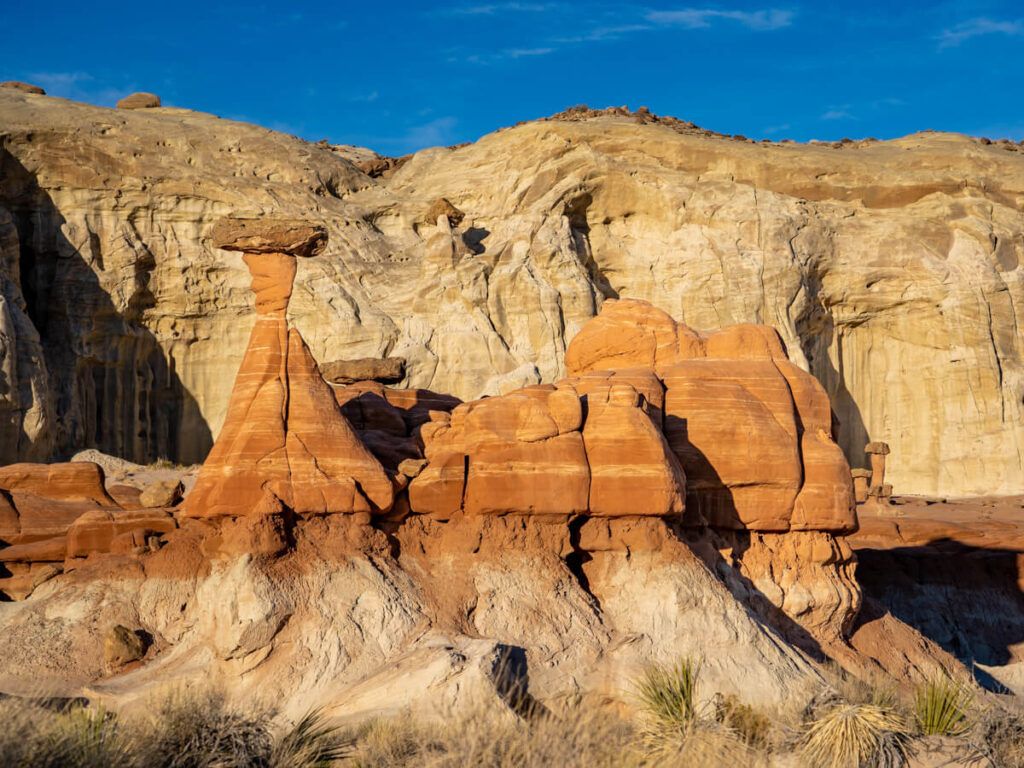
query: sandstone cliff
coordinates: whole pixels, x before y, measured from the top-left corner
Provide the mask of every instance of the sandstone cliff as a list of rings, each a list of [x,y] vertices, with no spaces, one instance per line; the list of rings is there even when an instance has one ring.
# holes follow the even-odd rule
[[[753,144],[615,115],[525,123],[461,148],[425,150],[381,176],[370,177],[337,152],[259,128],[178,109],[113,111],[7,90],[0,97],[0,459],[41,458],[92,446],[139,461],[162,455],[188,462],[202,460],[220,429],[253,321],[246,271],[240,257],[226,259],[210,245],[211,223],[224,213],[297,215],[322,221],[331,238],[324,256],[300,263],[290,313],[317,360],[403,357],[408,385],[470,398],[564,377],[566,344],[608,297],[645,298],[695,329],[758,321],[779,328],[794,363],[816,374],[841,422],[839,441],[853,464],[863,465],[862,447],[872,438],[892,444],[888,477],[902,493],[1004,493],[1024,491],[1024,365],[1017,316],[1024,294],[1024,154],[1011,145],[988,145],[958,135],[920,134],[896,141],[819,146]],[[460,214],[427,217],[442,197]]]

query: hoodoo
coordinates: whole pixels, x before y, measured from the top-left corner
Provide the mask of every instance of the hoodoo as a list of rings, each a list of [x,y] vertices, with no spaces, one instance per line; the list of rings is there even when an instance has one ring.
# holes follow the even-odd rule
[[[320,372],[299,331],[288,326],[287,311],[296,271],[296,258],[314,256],[326,243],[325,229],[300,222],[225,220],[213,227],[213,245],[224,250],[241,251],[251,273],[257,319],[232,392],[225,424],[207,459],[185,507],[189,517],[257,516],[289,511],[300,514],[387,512],[393,501],[392,487],[385,470],[357,437]]]

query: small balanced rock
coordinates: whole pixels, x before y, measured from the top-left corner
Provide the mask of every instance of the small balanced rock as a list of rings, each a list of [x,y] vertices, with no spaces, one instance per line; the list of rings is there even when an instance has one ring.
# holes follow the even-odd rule
[[[128,95],[117,102],[117,108],[129,110],[138,109],[155,108],[161,106],[161,100],[157,95],[145,92],[138,92]]]
[[[45,90],[38,86],[23,82],[17,81],[5,81],[0,83],[0,88],[5,88],[17,90],[30,94],[41,95],[45,95]]]
[[[338,385],[345,385],[360,381],[376,381],[384,383],[396,383],[405,378],[405,359],[398,357],[386,358],[363,358],[348,360],[341,360],[324,363],[320,367],[322,374],[328,382]]]

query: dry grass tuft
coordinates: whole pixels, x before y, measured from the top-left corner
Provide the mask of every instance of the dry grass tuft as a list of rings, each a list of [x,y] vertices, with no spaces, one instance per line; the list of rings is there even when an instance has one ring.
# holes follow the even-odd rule
[[[337,728],[326,725],[322,715],[322,711],[318,709],[312,711],[299,720],[292,728],[281,735],[272,746],[268,762],[271,768],[328,768],[354,753],[354,740],[344,737]]]
[[[806,764],[815,768],[859,768],[863,766],[877,766],[886,768],[904,765],[908,752],[909,731],[904,720],[892,711],[877,705],[868,703],[856,704],[842,703],[832,707],[809,723],[801,744],[801,756]]]
[[[1024,712],[1001,703],[997,703],[986,708],[977,719],[975,744],[980,745],[979,751],[987,755],[997,768],[1024,768]]]
[[[155,703],[144,718],[126,718],[80,705],[58,711],[30,700],[8,699],[0,703],[0,765],[21,768],[329,768],[351,751],[351,743],[325,723],[319,712],[312,712],[287,731],[275,735],[269,711],[259,708],[244,712],[229,705],[222,693],[209,692],[200,694],[179,694]]]
[[[781,719],[780,715],[776,713],[776,720],[764,713],[740,701],[735,696],[722,696],[717,700],[715,718],[719,722],[732,729],[735,734],[745,743],[754,748],[765,749],[771,744],[772,732],[782,724],[776,721]]]
[[[116,719],[101,710],[95,711],[77,707],[64,711],[53,711],[37,704],[5,699],[0,705],[0,719],[4,726],[0,730],[0,765],[39,768],[102,768],[131,765],[131,742],[117,729]]]
[[[351,764],[360,768],[458,768],[469,765],[497,768],[531,768],[544,766],[605,768],[641,766],[638,755],[632,754],[634,735],[628,724],[618,718],[589,709],[579,708],[571,710],[560,717],[544,714],[525,720],[493,707],[482,706],[457,716],[442,725],[429,728],[407,717],[374,722],[356,733],[357,746]]]

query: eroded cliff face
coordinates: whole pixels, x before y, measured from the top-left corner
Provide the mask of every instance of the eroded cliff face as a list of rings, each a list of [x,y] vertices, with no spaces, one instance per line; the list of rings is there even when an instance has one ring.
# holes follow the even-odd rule
[[[842,146],[755,145],[615,116],[534,122],[497,132],[463,148],[423,150],[387,176],[372,179],[335,152],[259,128],[177,109],[117,112],[35,95],[6,92],[0,94],[0,246],[4,263],[0,327],[3,460],[43,457],[90,445],[140,461],[163,455],[185,462],[201,460],[218,434],[253,321],[242,258],[214,253],[209,230],[220,215],[298,215],[322,222],[331,235],[325,257],[300,263],[290,315],[317,360],[399,356],[407,360],[404,384],[471,398],[563,378],[566,345],[608,297],[643,298],[698,329],[753,321],[778,327],[795,365],[808,369],[823,383],[841,423],[838,440],[855,465],[870,438],[892,445],[888,477],[901,492],[994,494],[1024,491],[1024,368],[1017,316],[1024,294],[1024,153],[958,136],[924,133],[896,141]],[[426,216],[443,196],[465,216]]]

